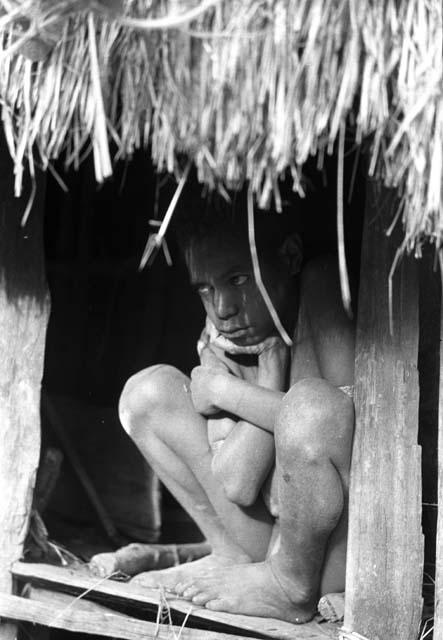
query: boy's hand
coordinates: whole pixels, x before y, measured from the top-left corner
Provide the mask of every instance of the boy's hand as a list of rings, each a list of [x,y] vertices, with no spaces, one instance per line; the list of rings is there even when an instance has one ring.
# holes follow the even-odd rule
[[[235,420],[224,412],[219,412],[217,415],[208,417],[207,421],[208,433],[208,441],[211,449],[215,452],[225,441],[237,424]]]
[[[211,367],[197,366],[192,370],[190,388],[192,400],[196,411],[203,415],[213,415],[220,412],[220,408],[217,404],[217,399],[219,396],[219,391],[221,378],[230,375],[221,367]]]

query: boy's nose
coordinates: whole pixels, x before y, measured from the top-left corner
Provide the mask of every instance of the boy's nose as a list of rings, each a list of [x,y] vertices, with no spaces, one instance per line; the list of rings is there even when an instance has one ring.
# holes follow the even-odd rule
[[[214,298],[214,307],[217,317],[221,319],[226,319],[236,315],[238,311],[238,308],[236,304],[234,299],[230,296],[222,293],[215,293]]]

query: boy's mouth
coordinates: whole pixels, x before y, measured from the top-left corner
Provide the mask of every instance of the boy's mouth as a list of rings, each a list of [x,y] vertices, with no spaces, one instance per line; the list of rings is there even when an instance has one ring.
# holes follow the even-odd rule
[[[225,329],[221,329],[219,330],[222,335],[229,339],[234,339],[243,337],[247,332],[249,328],[250,327],[239,327],[241,328],[228,329],[230,330]]]

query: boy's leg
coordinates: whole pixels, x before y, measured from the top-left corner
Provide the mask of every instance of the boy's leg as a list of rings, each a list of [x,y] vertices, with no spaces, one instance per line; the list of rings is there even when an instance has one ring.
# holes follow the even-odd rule
[[[305,622],[313,616],[319,594],[325,590],[343,590],[346,548],[346,510],[348,478],[354,419],[352,400],[322,379],[307,379],[299,382],[286,394],[275,427],[279,508],[280,543],[277,552],[264,562],[254,563],[223,569],[216,574],[199,577],[179,585],[178,593],[198,604],[213,610],[274,617],[294,622]]]
[[[344,590],[347,532],[347,510],[350,462],[354,422],[354,408],[351,398],[322,379],[305,379],[296,384],[285,396],[276,429],[277,468],[280,509],[280,522],[281,544],[271,560],[272,567],[287,595],[299,590],[306,603],[314,606],[319,593]]]
[[[264,558],[272,529],[272,520],[264,507],[259,505],[244,509],[227,500],[220,485],[216,483],[211,471],[211,454],[208,442],[206,420],[194,410],[189,392],[189,379],[179,371],[166,365],[158,365],[138,373],[129,380],[122,394],[120,405],[120,416],[123,426],[162,481],[196,522],[213,549],[212,556],[181,567],[143,575],[142,582],[147,585],[162,584],[173,587],[185,575],[211,567],[214,563],[229,564],[254,561]]]

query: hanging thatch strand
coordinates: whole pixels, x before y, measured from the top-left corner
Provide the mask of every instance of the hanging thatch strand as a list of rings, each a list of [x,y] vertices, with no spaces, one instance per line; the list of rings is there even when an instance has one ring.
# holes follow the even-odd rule
[[[273,194],[278,205],[278,180],[284,172],[291,171],[295,189],[301,192],[300,169],[310,154],[330,152],[346,122],[358,142],[367,141],[370,149],[370,173],[381,177],[387,185],[399,188],[405,206],[401,210],[405,231],[405,247],[419,249],[423,238],[431,237],[439,247],[443,242],[443,77],[441,53],[442,11],[440,0],[165,0],[0,0],[0,99],[7,142],[16,167],[16,193],[21,191],[23,162],[34,154],[43,167],[62,154],[67,164],[76,166],[92,146],[98,181],[110,174],[109,138],[115,143],[118,157],[131,155],[136,148],[149,145],[157,168],[175,172],[179,155],[186,154],[196,165],[199,179],[212,187],[221,184],[236,188],[248,179],[260,206],[266,206]]]

